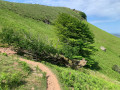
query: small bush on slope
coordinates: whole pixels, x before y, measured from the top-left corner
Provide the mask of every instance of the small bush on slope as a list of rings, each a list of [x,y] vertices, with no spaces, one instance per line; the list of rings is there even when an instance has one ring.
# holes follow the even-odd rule
[[[31,69],[27,63],[23,61],[20,61],[17,63],[21,64],[22,67],[24,71],[28,72],[29,74],[31,70]]]
[[[58,34],[60,38],[60,39],[65,45],[65,49],[62,50],[62,54],[63,54],[67,57],[71,59],[74,59],[74,56],[81,56],[79,59],[78,57],[79,61],[81,58],[82,57],[86,58],[87,60],[88,58],[88,62],[87,65],[92,66],[90,65],[94,64],[94,61],[90,60],[92,61],[89,60],[91,59],[90,56],[91,55],[93,54],[95,50],[94,46],[91,45],[94,43],[94,38],[92,32],[91,33],[88,27],[85,23],[82,22],[78,19],[67,14],[64,13],[59,15],[57,20],[56,21],[56,26],[58,30]],[[69,53],[66,53],[67,52]]]
[[[113,65],[112,70],[116,71],[116,72],[120,73],[120,66],[116,65]]]
[[[87,20],[87,15],[83,12],[79,12],[79,13],[83,19]]]

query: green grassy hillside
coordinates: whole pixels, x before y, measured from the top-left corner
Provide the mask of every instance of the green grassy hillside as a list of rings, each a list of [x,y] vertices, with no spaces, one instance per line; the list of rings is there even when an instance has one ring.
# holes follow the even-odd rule
[[[33,88],[36,90],[43,89],[41,90],[46,90],[47,87],[46,84],[47,81],[46,80],[45,73],[44,72],[40,72],[42,71],[36,66],[37,67],[31,66],[30,66],[25,62],[18,60],[20,59],[15,59],[16,56],[6,56],[8,55],[4,53],[0,53],[0,90],[29,90]],[[44,77],[39,76],[41,73],[43,76]]]
[[[81,18],[81,15],[79,13],[73,12],[74,11],[70,9],[65,7],[53,7],[41,5],[35,4],[28,4],[14,3],[2,1],[0,1],[0,8],[5,9],[7,9],[16,13],[25,17],[32,18],[38,21],[50,20],[49,21],[51,22],[56,18],[59,13],[67,13],[72,15],[78,18]]]
[[[46,19],[50,21],[51,22],[56,18],[59,13],[67,13],[78,18],[81,18],[80,14],[77,13],[71,10],[71,9],[59,7],[52,7],[39,5],[33,4],[24,4],[12,3],[8,2],[0,1],[0,33],[3,27],[4,28],[11,28],[16,31],[23,31],[23,30],[30,34],[33,39],[37,39],[42,41],[46,43],[48,45],[58,49],[61,48],[61,47],[58,42],[58,38],[56,29],[54,25],[51,25],[43,23],[42,21]],[[83,84],[82,83],[81,89],[87,90],[83,88],[84,86],[86,87],[88,86],[90,90],[102,89],[106,89],[119,90],[120,86],[119,85],[120,78],[119,77],[120,74],[119,73],[112,70],[113,65],[117,65],[120,66],[120,38],[118,38],[92,25],[87,22],[86,22],[89,26],[91,31],[94,33],[95,37],[95,41],[94,46],[99,50],[94,53],[96,54],[92,56],[94,59],[98,64],[100,68],[98,71],[86,69],[85,68],[86,72],[91,72],[88,74],[82,74],[82,72],[78,71],[74,71],[70,69],[62,68],[58,67],[59,66],[54,66],[54,69],[59,68],[57,69],[58,73],[67,73],[69,72],[67,71],[73,72],[73,77],[75,77],[74,81],[75,79],[76,81],[76,77],[80,77],[80,75],[85,76],[83,80],[81,76],[81,79],[75,82],[80,86],[80,81],[83,82],[87,82]],[[106,52],[100,50],[100,46],[104,46],[107,49]],[[60,78],[64,78],[62,79],[63,81],[62,82],[66,81],[64,76],[61,74],[62,75],[58,77]],[[101,76],[104,76],[108,78],[110,80],[102,80],[105,79]],[[115,83],[111,82],[115,80],[116,81],[118,85],[116,87]],[[106,83],[107,88],[103,85]],[[96,85],[95,87],[95,83],[99,83]],[[91,85],[93,85],[94,86],[90,88]],[[90,85],[89,85],[87,84],[91,83]],[[96,81],[98,80],[99,82]],[[67,83],[69,82],[64,82]],[[74,86],[69,86],[72,87]],[[74,89],[77,90],[79,89]]]
[[[117,79],[115,80],[119,80],[119,73],[116,72],[112,70],[113,65],[120,65],[120,56],[119,58],[120,52],[120,45],[119,47],[120,43],[120,38],[114,36],[94,26],[90,24],[89,25],[90,27],[95,36],[95,45],[97,49],[98,47],[98,50],[93,57],[94,57],[95,61],[99,63],[100,68],[101,66],[101,70],[99,70],[99,71],[111,77]],[[107,49],[106,52],[102,51],[100,48],[100,46],[103,46]]]
[[[38,37],[38,36],[42,38],[42,37],[47,39],[50,40],[56,41],[57,38],[56,31],[52,25],[47,25],[44,23],[40,21],[41,22],[38,22],[32,19],[26,18],[24,18],[14,13],[9,11],[9,10],[0,9],[0,14],[1,12],[0,17],[0,26],[3,27],[11,27],[15,29],[13,30],[24,30],[32,34],[33,37]]]
[[[50,68],[51,68],[54,73],[56,73],[56,75],[57,75],[63,89],[64,90],[72,90],[74,87],[74,90],[119,90],[120,88],[120,82],[117,81],[108,77],[103,74],[100,73],[96,71],[95,73],[95,71],[87,70],[82,68],[78,70],[74,70],[69,68],[60,67],[56,65],[51,65],[53,64],[42,62],[45,64]]]

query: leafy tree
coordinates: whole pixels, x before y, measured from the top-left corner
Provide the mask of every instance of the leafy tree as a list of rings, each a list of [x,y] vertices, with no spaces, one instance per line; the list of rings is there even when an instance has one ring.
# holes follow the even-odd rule
[[[79,12],[79,13],[83,19],[87,20],[87,17],[85,13],[83,12]]]
[[[59,15],[56,21],[56,26],[58,30],[58,34],[60,38],[60,39],[63,43],[64,47],[63,46],[63,50],[61,50],[61,53],[65,55],[67,57],[71,59],[78,58],[76,59],[86,58],[88,61],[89,67],[92,64],[94,64],[94,61],[90,58],[90,54],[91,56],[95,50],[93,45],[92,45],[94,42],[94,36],[89,29],[88,25],[87,25],[78,19],[74,17],[69,15],[70,14],[67,14],[63,13]],[[91,60],[93,61],[90,61]]]

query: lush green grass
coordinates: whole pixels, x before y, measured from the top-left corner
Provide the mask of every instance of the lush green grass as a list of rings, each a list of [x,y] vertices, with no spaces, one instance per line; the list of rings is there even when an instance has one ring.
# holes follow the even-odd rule
[[[74,87],[74,90],[119,90],[120,88],[119,82],[113,80],[108,77],[101,74],[100,73],[85,69],[81,68],[83,69],[77,70],[73,70],[69,68],[58,67],[57,65],[53,65],[49,63],[45,63],[47,66],[51,68],[54,73],[56,73],[56,75],[57,75],[60,82],[63,90],[72,90]]]
[[[42,22],[38,22],[34,20],[28,18],[24,18],[14,13],[9,11],[9,10],[0,9],[0,14],[1,12],[0,17],[0,25],[3,27],[10,27],[14,29],[15,30],[20,30],[18,31],[23,30],[24,30],[32,35],[32,37],[41,39],[41,41],[44,37],[44,40],[42,40],[48,44],[52,44],[48,41],[52,41],[51,40],[55,43],[53,44],[57,43],[58,39],[56,31],[54,26],[50,25],[46,25],[46,24]]]
[[[32,37],[39,38],[37,37],[42,38],[39,40],[43,40],[46,44],[52,45],[48,42],[50,41],[54,42],[51,44],[53,45],[55,48],[58,43],[58,39],[57,32],[54,26],[46,24],[40,21],[38,23],[38,17],[41,18],[45,15],[45,17],[51,21],[55,19],[58,13],[57,11],[62,12],[66,12],[75,16],[78,17],[76,13],[72,12],[70,9],[66,8],[52,7],[36,5],[22,4],[11,3],[11,4],[8,2],[3,2],[5,3],[0,3],[0,29],[6,27],[11,27],[15,29],[13,30],[24,30],[27,32],[32,34]],[[120,76],[120,74],[112,70],[112,66],[115,65],[115,64],[120,66],[120,56],[119,58],[120,52],[120,38],[118,38],[88,23],[87,23],[94,34],[95,36],[95,44],[94,42],[95,47],[99,50],[94,54],[96,55],[92,56],[99,65],[101,69],[97,71],[100,71],[98,72],[102,73],[110,78],[120,81],[119,74]],[[68,74],[68,70],[72,70],[70,71],[74,73],[79,73],[77,74],[72,74],[72,76],[77,77],[81,77],[80,82],[81,80],[82,82],[82,77],[78,75],[82,75],[84,77],[83,80],[84,82],[86,78],[86,82],[87,81],[85,84],[82,84],[84,87],[87,83],[89,88],[90,88],[94,89],[104,87],[104,83],[106,86],[105,88],[109,89],[110,87],[114,90],[116,87],[118,90],[118,86],[115,85],[110,83],[112,81],[104,81],[104,80],[94,76],[83,74],[82,72],[76,71],[69,69],[61,68],[57,67],[58,68],[56,69],[62,73]],[[30,15],[33,17],[25,16],[27,12],[28,16],[29,14],[30,13],[26,11],[28,8],[29,6],[30,10],[32,8],[39,8],[39,13],[33,12]],[[20,8],[20,5],[25,5],[26,10],[23,12],[26,12],[21,14],[20,13],[25,9]],[[108,50],[105,52],[101,50],[100,50],[100,46],[103,46]],[[8,7],[17,7],[15,6],[18,5],[17,8],[15,8],[13,9],[18,9],[16,13],[15,10],[8,9]],[[60,78],[63,78],[62,80],[66,82],[65,80],[66,76],[64,79],[62,75],[63,74],[60,74]],[[41,13],[40,16],[37,16],[37,19],[35,15],[38,15],[40,12]],[[29,18],[25,18],[20,16],[21,15],[26,17],[30,17]],[[94,81],[98,83],[95,87],[94,85],[95,85]],[[90,79],[90,84],[88,84],[88,80]],[[31,18],[35,17],[35,20],[31,19]],[[6,9],[5,10],[5,6],[8,5]],[[78,82],[79,82],[79,80],[74,79]],[[89,87],[91,85],[93,85],[93,87]],[[60,45],[59,47],[56,48],[60,48]],[[82,88],[83,90],[83,87],[79,87]],[[30,11],[35,11],[33,10],[32,10]],[[34,16],[33,13],[34,13],[35,13]],[[63,71],[60,70],[64,69],[63,70]],[[95,74],[97,73],[95,72],[94,72]],[[98,82],[99,80],[100,82],[100,83]],[[18,14],[16,14],[17,12]],[[11,12],[12,11],[14,12]],[[46,13],[43,13],[44,12]]]
[[[70,9],[65,7],[53,7],[41,5],[35,4],[27,4],[13,3],[4,1],[0,1],[0,8],[8,9],[16,13],[25,17],[33,18],[34,19],[39,21],[40,20],[44,21],[45,20],[49,20],[50,22],[54,20],[55,18],[56,20],[56,18],[59,13],[67,13],[72,15],[78,18],[81,18],[81,15],[78,13],[77,13]]]
[[[39,68],[36,68],[37,66],[36,67],[30,66],[25,62],[21,61],[18,60],[20,59],[15,59],[15,57],[13,56],[6,56],[6,54],[1,53],[0,56],[0,90],[29,90],[33,88],[36,90],[43,89],[41,90],[46,90],[46,86],[47,88],[46,84],[47,80],[46,82],[46,74],[42,72]],[[38,75],[42,75],[42,77],[40,76]]]
[[[20,86],[24,84],[25,80],[25,78],[28,74],[28,71],[24,71],[23,68],[25,68],[18,63],[20,62],[16,59],[13,59],[13,57],[9,57],[4,53],[0,55],[1,59],[0,57],[0,89],[6,90],[9,89],[13,89]]]
[[[100,29],[90,24],[89,23],[90,28],[94,34],[95,36],[95,44],[94,44],[98,50],[93,57],[94,58],[96,62],[98,62],[101,69],[102,70],[98,70],[101,72],[112,78],[117,79],[115,80],[120,80],[119,76],[120,74],[112,70],[113,65],[120,65],[120,56],[119,58],[120,52],[120,38],[118,38],[104,31],[103,31]],[[103,46],[108,50],[105,52],[100,49],[100,46]]]

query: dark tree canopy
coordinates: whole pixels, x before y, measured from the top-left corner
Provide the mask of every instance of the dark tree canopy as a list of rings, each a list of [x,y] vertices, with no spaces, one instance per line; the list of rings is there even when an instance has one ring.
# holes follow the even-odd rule
[[[94,46],[91,45],[94,43],[94,37],[93,33],[89,30],[88,24],[87,26],[85,23],[74,17],[69,15],[70,14],[68,14],[63,13],[59,15],[57,20],[56,21],[56,25],[58,30],[58,34],[60,38],[61,41],[65,44],[64,49],[62,52],[62,54],[63,54],[67,57],[73,59],[76,57],[79,59],[84,57],[85,58],[89,58],[90,60],[90,55],[93,54],[94,50]]]

